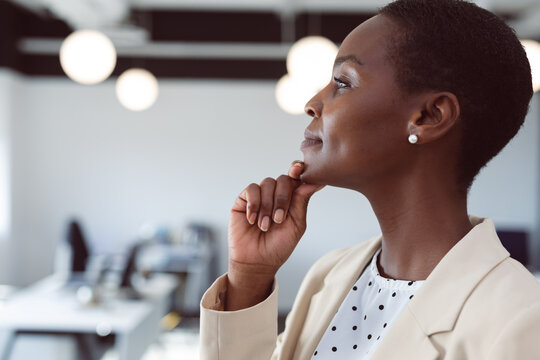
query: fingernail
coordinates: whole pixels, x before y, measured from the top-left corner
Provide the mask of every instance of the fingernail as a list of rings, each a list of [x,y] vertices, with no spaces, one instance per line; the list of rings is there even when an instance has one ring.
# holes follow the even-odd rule
[[[255,222],[257,218],[257,213],[252,213],[249,218],[248,221],[252,226]]]
[[[268,229],[270,224],[270,218],[267,216],[265,216],[262,221],[261,226],[261,230],[265,232],[269,230]]]
[[[275,222],[279,224],[283,222],[284,216],[284,210],[282,209],[277,209],[274,214],[274,222]]]
[[[299,167],[303,167],[303,162],[297,161],[293,163],[293,166]]]

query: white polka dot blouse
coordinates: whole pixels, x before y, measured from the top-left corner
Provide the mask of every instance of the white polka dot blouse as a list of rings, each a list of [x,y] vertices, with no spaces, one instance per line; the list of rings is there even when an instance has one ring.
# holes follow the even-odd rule
[[[381,248],[374,255],[370,263],[365,269],[344,300],[323,336],[312,356],[311,360],[332,359],[338,359],[342,360],[353,359],[357,360],[362,359],[366,360],[370,358],[394,321],[399,315],[424,281],[412,281],[389,279],[382,277],[379,273],[377,266],[377,259]]]

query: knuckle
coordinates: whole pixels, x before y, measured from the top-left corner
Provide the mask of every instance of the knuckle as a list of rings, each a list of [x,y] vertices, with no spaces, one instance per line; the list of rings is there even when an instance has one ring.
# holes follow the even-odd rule
[[[246,191],[253,190],[257,189],[259,186],[258,184],[252,183],[250,184],[246,187]]]
[[[244,195],[246,200],[249,204],[247,205],[252,209],[257,209],[260,201],[260,190],[259,185],[255,184],[251,184],[243,191],[243,195]]]
[[[288,175],[280,175],[277,179],[278,182],[288,181],[289,177]]]
[[[263,179],[261,183],[261,186],[266,185],[274,184],[276,181],[276,180],[270,177],[266,177],[268,178]]]

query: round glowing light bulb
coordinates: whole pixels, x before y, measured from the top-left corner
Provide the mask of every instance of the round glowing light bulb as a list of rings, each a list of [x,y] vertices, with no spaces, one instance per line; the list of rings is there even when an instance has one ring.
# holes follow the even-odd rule
[[[312,87],[319,88],[323,87],[330,80],[330,76],[335,58],[338,52],[338,48],[333,42],[326,38],[319,36],[310,36],[301,39],[294,44],[289,51],[286,63],[288,72],[292,77],[296,78],[300,81],[305,83]]]
[[[306,103],[321,89],[310,86],[287,74],[286,73],[277,83],[275,93],[276,100],[281,109],[291,114],[303,114]]]
[[[536,92],[540,91],[540,43],[536,41],[532,40],[521,40],[527,54],[528,59],[531,67],[533,87],[534,91]]]
[[[118,79],[116,85],[116,91],[117,97],[121,104],[128,109],[134,111],[141,111],[149,108],[154,104],[158,96],[159,89],[157,79],[149,71],[138,68],[132,68],[121,74]]]
[[[80,30],[72,33],[63,41],[60,51],[60,59],[61,67],[69,78],[79,83],[89,85],[101,82],[108,78],[114,69],[116,64],[116,50],[111,40],[106,36],[100,32],[93,30]]]

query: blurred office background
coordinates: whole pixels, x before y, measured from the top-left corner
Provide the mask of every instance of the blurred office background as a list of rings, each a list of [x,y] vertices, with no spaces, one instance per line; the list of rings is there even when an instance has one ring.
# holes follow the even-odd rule
[[[322,36],[338,45],[347,33],[388,2],[383,0],[254,0],[0,0],[0,286],[0,311],[23,295],[31,308],[31,298],[58,279],[79,285],[68,294],[78,305],[66,303],[75,318],[79,312],[94,311],[119,293],[114,291],[127,276],[130,296],[122,295],[122,300],[147,304],[140,311],[143,326],[100,322],[96,329],[97,338],[87,339],[88,327],[47,328],[45,319],[33,325],[30,309],[24,319],[11,319],[23,329],[16,335],[0,335],[0,355],[10,359],[49,359],[71,359],[81,346],[106,349],[87,358],[121,359],[145,353],[144,359],[196,358],[198,299],[214,277],[227,270],[227,219],[235,196],[249,183],[285,173],[291,161],[302,158],[299,146],[310,119],[284,104],[292,95],[277,103],[276,83],[287,73],[286,56],[294,42],[309,36]],[[540,102],[536,92],[523,128],[512,142],[479,174],[469,196],[469,214],[492,218],[510,252],[533,272],[540,270]],[[310,265],[327,251],[360,243],[379,233],[378,224],[366,199],[360,194],[330,187],[314,196],[310,206],[306,235],[280,273],[280,314],[288,313],[300,282]],[[111,76],[96,84],[85,85],[68,78],[58,56],[64,40],[76,30],[97,29],[111,40],[116,51]],[[476,2],[498,14],[514,26],[521,39],[540,40],[540,0],[485,0]],[[117,79],[130,68],[142,68],[153,74],[146,86],[156,90],[147,110],[133,109],[119,100]],[[150,344],[129,356],[122,352],[123,332],[140,331],[130,339],[151,338]],[[82,256],[83,269],[94,274],[73,279],[74,256]],[[79,239],[70,229],[70,222],[75,220],[80,231]],[[95,287],[99,281],[113,284],[103,291]],[[143,293],[156,295],[150,301]]]

